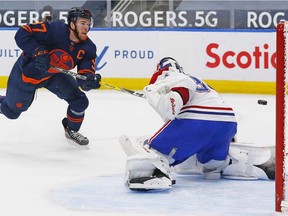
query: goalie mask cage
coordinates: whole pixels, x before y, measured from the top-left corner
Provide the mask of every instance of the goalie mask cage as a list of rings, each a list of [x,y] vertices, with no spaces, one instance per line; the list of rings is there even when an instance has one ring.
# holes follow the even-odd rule
[[[288,30],[288,21],[281,20],[277,25],[276,40],[277,63],[276,80],[276,162],[275,185],[275,210],[279,212],[288,212],[288,157],[288,137],[287,139],[288,133],[287,128],[288,116],[287,114],[288,110],[287,106],[288,102],[287,95],[287,56],[286,54],[288,50],[287,39],[286,41]]]

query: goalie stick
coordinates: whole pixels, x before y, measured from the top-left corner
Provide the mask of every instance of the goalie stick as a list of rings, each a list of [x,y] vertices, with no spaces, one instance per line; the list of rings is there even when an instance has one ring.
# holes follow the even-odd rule
[[[143,93],[128,89],[121,87],[106,83],[101,81],[100,83],[101,85],[111,89],[119,91],[130,94],[134,96],[135,96],[146,99],[145,95]],[[60,72],[82,80],[86,80],[86,76],[79,74],[69,70],[64,69],[54,66],[49,66],[52,68]]]

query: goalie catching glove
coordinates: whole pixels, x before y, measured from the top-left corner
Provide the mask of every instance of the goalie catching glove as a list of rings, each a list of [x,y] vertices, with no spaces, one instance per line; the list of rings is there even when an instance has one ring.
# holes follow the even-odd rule
[[[90,74],[86,75],[86,80],[77,79],[79,85],[84,91],[88,91],[92,89],[99,89],[101,86],[100,81],[101,83],[101,75],[99,74]]]

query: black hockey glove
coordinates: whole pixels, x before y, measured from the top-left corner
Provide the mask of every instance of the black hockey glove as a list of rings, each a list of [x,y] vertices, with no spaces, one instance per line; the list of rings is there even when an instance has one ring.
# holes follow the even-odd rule
[[[78,79],[78,82],[81,87],[84,91],[88,91],[92,89],[99,89],[101,86],[100,82],[101,80],[101,75],[99,74],[90,74],[86,76],[86,80],[82,80]]]
[[[48,70],[50,67],[50,58],[49,51],[46,46],[39,46],[34,50],[32,54],[33,58],[35,58],[34,63],[35,68],[36,68],[43,71],[48,71]]]

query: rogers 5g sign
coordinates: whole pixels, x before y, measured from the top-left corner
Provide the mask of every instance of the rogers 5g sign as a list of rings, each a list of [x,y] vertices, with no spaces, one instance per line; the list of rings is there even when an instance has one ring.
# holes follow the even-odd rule
[[[229,11],[201,10],[196,11],[156,11],[152,12],[148,11],[144,11],[140,13],[137,13],[133,11],[129,11],[125,13],[117,12],[113,12],[111,17],[111,21],[112,27],[183,27],[206,28],[229,28],[229,19],[230,21]]]
[[[0,10],[0,26],[3,27],[13,27],[20,26],[24,25],[28,23],[39,22],[40,19],[46,15],[50,13],[46,11],[41,12],[30,10],[21,10],[17,11],[11,10]],[[67,20],[67,11],[57,11],[57,19],[66,22]]]
[[[287,19],[288,17],[288,11],[286,10],[271,10],[267,11],[257,10],[247,10],[249,11],[243,10],[236,10],[235,13],[235,28],[238,29],[274,29],[277,25],[278,22],[282,19]]]

